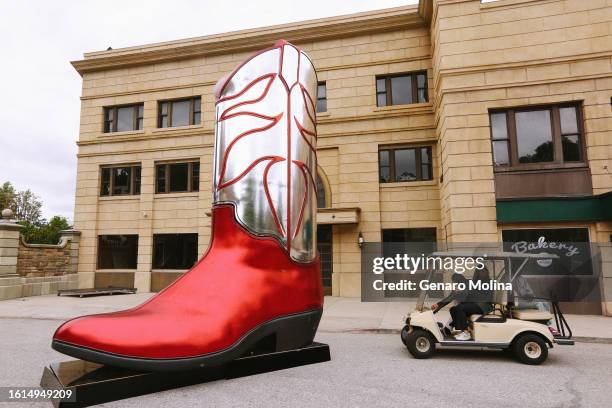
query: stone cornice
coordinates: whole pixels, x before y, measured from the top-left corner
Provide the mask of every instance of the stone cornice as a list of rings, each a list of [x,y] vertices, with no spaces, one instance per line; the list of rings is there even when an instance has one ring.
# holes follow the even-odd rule
[[[334,17],[239,31],[201,37],[113,50],[85,53],[85,59],[71,62],[75,69],[82,75],[89,72],[118,68],[197,57],[255,50],[272,44],[280,38],[299,44],[311,41],[319,41],[350,36],[418,27],[427,25],[418,13],[416,6],[404,6],[394,8]]]

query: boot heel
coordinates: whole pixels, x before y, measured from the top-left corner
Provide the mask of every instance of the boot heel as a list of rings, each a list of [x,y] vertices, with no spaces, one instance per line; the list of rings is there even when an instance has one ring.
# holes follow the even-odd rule
[[[285,351],[302,347],[312,343],[320,321],[322,310],[315,311],[287,317],[280,322],[276,332],[276,351]]]

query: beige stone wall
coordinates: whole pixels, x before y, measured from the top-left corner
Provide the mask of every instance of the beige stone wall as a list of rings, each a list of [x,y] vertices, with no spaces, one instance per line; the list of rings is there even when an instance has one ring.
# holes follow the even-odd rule
[[[204,56],[178,61],[162,62],[135,67],[87,73],[83,76],[83,85],[75,225],[83,234],[79,268],[82,287],[93,285],[93,274],[96,269],[96,241],[99,234],[124,233],[139,233],[139,258],[136,285],[140,290],[148,290],[150,282],[152,234],[164,232],[200,232],[199,244],[202,253],[208,243],[210,218],[205,215],[210,211],[214,104],[212,89],[214,83],[249,55],[250,51],[224,55]],[[381,186],[378,182],[378,146],[393,144],[435,145],[432,105],[428,103],[400,107],[376,108],[375,75],[431,69],[428,30],[424,24],[415,28],[312,42],[298,43],[313,59],[321,81],[327,84],[328,112],[319,115],[319,167],[330,185],[332,208],[361,207],[360,224],[334,226],[334,295],[359,296],[360,258],[357,237],[360,230],[368,241],[379,241],[381,228],[422,227],[439,227],[439,199],[436,181],[406,185]],[[153,164],[155,160],[199,158],[201,162],[201,186],[198,194],[174,194],[165,196],[153,194]],[[142,162],[142,194],[134,197],[98,197],[100,165]],[[156,129],[157,100],[202,94],[203,124],[177,129]],[[144,102],[144,131],[103,134],[103,106]],[[415,199],[408,204],[402,200],[410,197]]]
[[[435,78],[437,131],[441,151],[444,180],[441,190],[443,222],[451,241],[496,241],[495,201],[488,113],[488,109],[582,100],[584,109],[587,151],[593,184],[593,193],[597,194],[612,190],[612,179],[610,175],[612,142],[609,136],[612,126],[610,106],[612,37],[611,32],[612,10],[606,0],[547,0],[543,1],[505,0],[483,4],[476,0],[434,0],[432,28],[434,74]]]

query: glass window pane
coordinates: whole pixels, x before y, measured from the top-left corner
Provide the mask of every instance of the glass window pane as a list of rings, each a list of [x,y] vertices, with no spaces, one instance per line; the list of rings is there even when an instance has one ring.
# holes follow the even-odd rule
[[[318,84],[317,91],[317,98],[326,98],[326,84],[324,83],[320,83],[322,84]]]
[[[189,269],[194,265],[197,259],[197,246],[198,234],[154,234],[153,257],[153,269]]]
[[[508,147],[508,143],[505,139],[500,141],[493,141],[493,160],[495,165],[504,165],[509,163]]]
[[[383,151],[379,151],[379,174],[380,182],[390,182],[390,152],[386,150],[381,150]]]
[[[144,106],[145,105],[142,104],[138,105],[138,116],[139,118],[143,118],[144,110]]]
[[[201,112],[201,99],[202,98],[198,97],[194,99],[193,106],[194,112]]]
[[[376,91],[379,92],[386,92],[386,80],[385,78],[381,78],[376,80]]]
[[[168,112],[168,102],[164,102],[160,104],[160,110],[162,115],[166,115]]]
[[[133,169],[133,190],[132,194],[140,194],[141,190],[141,167],[139,166],[135,166],[131,169]]]
[[[377,106],[385,106],[387,105],[386,100],[387,102],[387,95],[384,93],[380,94],[377,94]]]
[[[387,150],[382,150],[380,151],[379,152],[379,162],[381,166],[389,166],[390,162],[389,161],[389,151]]]
[[[427,96],[426,89],[418,89],[417,91],[418,101],[419,103],[423,103],[427,102]]]
[[[113,118],[113,108],[105,108],[105,119],[108,120],[112,120]]]
[[[492,139],[507,139],[507,130],[506,113],[494,113],[490,115],[492,135]]]
[[[411,76],[403,76],[401,77],[397,77],[391,78],[391,89],[392,105],[403,104],[407,104],[412,103],[412,95]]]
[[[519,162],[524,163],[549,162],[554,160],[554,152],[550,116],[550,110],[536,110],[538,111],[519,112],[515,113],[516,119],[517,139]]]
[[[197,125],[201,123],[201,113],[199,112],[195,112],[194,115],[194,125]]]
[[[580,161],[580,141],[578,135],[567,135],[562,137],[563,159],[565,161]]]
[[[130,194],[131,168],[129,167],[123,167],[119,168],[113,168],[113,195],[123,195]]]
[[[395,181],[411,181],[416,180],[416,153],[415,149],[403,149],[401,150],[397,150],[394,152],[395,156]]]
[[[156,192],[158,193],[162,193],[166,192],[166,165],[162,164],[163,165],[157,165],[156,168]]]
[[[170,177],[169,192],[183,192],[188,190],[188,163],[179,163],[175,164],[170,164]]]
[[[431,159],[431,148],[427,147],[424,147],[420,149],[421,151],[421,163],[424,164],[429,164],[432,162]]]
[[[316,180],[317,198],[317,208],[326,208],[326,192],[322,181],[318,175],[317,176]]]
[[[136,130],[142,130],[143,128],[143,119],[141,118],[139,118],[137,122],[137,125]]]
[[[138,235],[100,235],[98,242],[98,256],[97,269],[136,269],[137,265],[138,247]]]
[[[192,183],[191,190],[194,191],[199,191],[199,184],[200,168],[200,164],[199,162],[196,162],[192,163]]]
[[[561,128],[562,134],[573,134],[578,133],[578,127],[576,111],[576,107],[566,107],[564,108],[560,108],[559,111],[561,124]]]
[[[163,128],[168,127],[168,121],[167,116],[163,116],[162,118],[161,116],[160,127]]]
[[[106,196],[110,195],[110,175],[111,173],[110,168],[102,168],[101,171],[101,188],[100,195],[102,196]]]
[[[421,180],[431,180],[432,178],[430,165],[424,164],[421,167]]]
[[[134,107],[121,107],[117,109],[117,132],[128,131],[134,130],[134,116],[133,118],[134,111]]]
[[[418,74],[417,77],[417,84],[418,88],[425,88],[426,86],[426,74],[422,73],[424,74]]]
[[[109,133],[113,131],[112,129],[113,123],[112,119],[111,121],[105,121],[104,127],[104,131],[105,133]]]
[[[316,111],[319,112],[326,112],[327,110],[327,100],[325,99],[318,99],[317,102]]]
[[[186,126],[190,124],[190,100],[181,101],[173,102],[172,107],[172,116],[171,121],[172,127],[182,126]]]

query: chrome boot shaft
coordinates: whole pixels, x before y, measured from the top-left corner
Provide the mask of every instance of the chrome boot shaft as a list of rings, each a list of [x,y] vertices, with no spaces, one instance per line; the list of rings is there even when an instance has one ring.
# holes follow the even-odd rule
[[[215,204],[232,203],[236,210],[236,219],[250,232],[257,235],[275,237],[285,247],[292,259],[301,262],[310,262],[316,257],[316,111],[315,106],[317,87],[316,71],[309,57],[296,47],[284,41],[280,41],[272,47],[255,54],[219,82],[215,88],[216,104],[215,153],[213,193]]]

